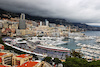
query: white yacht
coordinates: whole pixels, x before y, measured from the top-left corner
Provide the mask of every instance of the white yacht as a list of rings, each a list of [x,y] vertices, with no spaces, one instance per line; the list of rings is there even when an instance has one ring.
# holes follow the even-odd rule
[[[61,41],[65,38],[63,37],[32,37],[28,38],[28,41],[35,42],[40,41],[40,44],[45,45],[60,45],[68,43],[66,42],[68,41],[64,42],[66,41]]]
[[[78,40],[88,40],[95,39],[91,36],[78,36],[80,37],[76,37],[73,39]]]
[[[84,37],[76,37],[73,39],[78,40],[86,40],[86,38]]]
[[[22,38],[21,38],[15,38],[17,39],[13,39],[12,44],[24,44],[28,42],[24,39]]]
[[[100,39],[97,39],[96,42],[99,43],[100,43]]]
[[[83,43],[80,43],[76,44],[76,46],[81,46],[82,44]]]
[[[12,41],[12,39],[8,38],[4,40],[4,42],[11,43]]]

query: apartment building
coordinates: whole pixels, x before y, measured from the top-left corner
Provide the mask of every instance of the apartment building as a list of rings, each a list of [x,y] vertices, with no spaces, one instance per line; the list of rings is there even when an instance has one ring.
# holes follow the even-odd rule
[[[32,56],[31,56],[28,54],[20,54],[22,55],[14,56],[13,55],[12,64],[13,65],[15,66],[16,65],[22,65],[22,64],[31,60],[32,60]]]
[[[0,63],[3,65],[7,66],[11,66],[12,62],[12,58],[13,54],[12,53],[8,53],[2,52],[0,54]]]

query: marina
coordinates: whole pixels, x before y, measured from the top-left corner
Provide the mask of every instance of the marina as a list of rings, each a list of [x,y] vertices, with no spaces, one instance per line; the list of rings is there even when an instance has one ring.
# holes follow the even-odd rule
[[[100,31],[87,31],[85,32],[81,32],[87,36],[90,36],[94,38],[94,39],[81,40],[76,40],[73,38],[72,38],[65,40],[69,42],[68,43],[63,45],[58,45],[60,46],[71,49],[75,49],[80,48],[82,47],[76,46],[78,43],[87,44],[91,44],[89,45],[94,44],[100,45],[100,44],[96,42],[97,38],[98,40],[100,36]],[[77,35],[76,37],[78,37]]]
[[[86,60],[91,61],[95,59],[96,60],[100,60],[100,45],[95,45],[97,44],[93,45],[82,44],[78,45],[80,44],[77,45],[82,47],[81,48],[79,51],[80,52],[83,54],[83,58],[88,59]]]
[[[62,38],[56,37],[31,37],[33,38],[29,38],[26,40],[22,38],[17,38],[13,39],[9,38],[4,39],[4,41],[7,46],[11,46],[11,47],[24,52],[31,54],[35,54],[35,55],[44,57],[48,56],[54,58],[65,59],[67,54],[68,55],[70,56],[70,49],[66,48],[60,47],[55,46],[55,44],[59,45],[59,42],[61,44],[65,44],[65,41],[62,41],[63,38],[61,37]],[[52,42],[53,40],[53,43],[50,44],[50,42]],[[55,43],[54,45],[52,44]],[[66,42],[67,44],[67,41]]]
[[[90,0],[92,1],[86,0],[87,1],[79,0],[75,1],[67,0],[4,0],[0,1],[0,67],[100,67],[100,18],[99,20],[100,14],[100,1],[98,0]]]
[[[70,56],[70,50],[75,49],[73,50],[77,50],[83,54],[84,54],[83,58],[91,60],[95,59],[96,60],[100,59],[99,54],[100,48],[97,47],[99,47],[99,43],[95,41],[99,39],[99,37],[97,36],[90,36],[86,34],[84,37],[83,35],[76,36],[76,38],[73,34],[74,37],[68,38],[70,39],[66,39],[63,37],[28,37],[27,39],[21,38],[17,38],[13,39],[9,38],[5,39],[5,44],[9,46],[11,46],[11,47],[24,52],[37,55],[38,56],[44,57],[45,55],[45,57],[48,56],[54,58],[58,58],[64,60],[62,59],[66,59],[66,55],[69,56]],[[84,38],[82,40],[81,36]],[[79,39],[74,39],[77,38],[80,37]]]

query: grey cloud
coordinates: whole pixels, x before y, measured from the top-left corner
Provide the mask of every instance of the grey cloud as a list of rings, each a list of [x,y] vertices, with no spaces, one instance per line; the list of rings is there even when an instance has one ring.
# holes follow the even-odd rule
[[[63,18],[68,19],[72,21],[79,22],[100,22],[100,0],[90,0],[92,1],[88,0],[0,0],[0,8],[2,8],[10,11],[17,12],[22,12],[32,15],[47,17]]]

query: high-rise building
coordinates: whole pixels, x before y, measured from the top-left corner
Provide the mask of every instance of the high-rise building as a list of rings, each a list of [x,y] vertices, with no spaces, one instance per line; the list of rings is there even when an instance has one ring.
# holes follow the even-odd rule
[[[40,26],[42,26],[42,21],[40,21]]]
[[[19,29],[26,29],[26,25],[25,18],[25,14],[21,13],[20,19],[19,22]]]
[[[46,26],[49,26],[49,22],[46,18],[45,23],[46,21]]]

